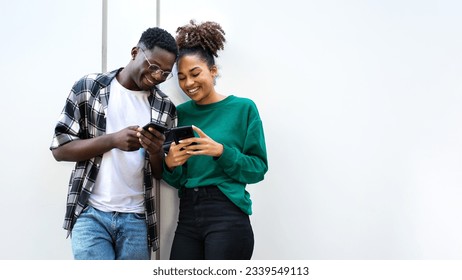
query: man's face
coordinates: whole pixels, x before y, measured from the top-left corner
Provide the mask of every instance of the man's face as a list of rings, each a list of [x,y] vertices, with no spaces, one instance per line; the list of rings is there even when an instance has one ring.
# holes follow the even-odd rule
[[[168,78],[169,74],[172,70],[176,58],[174,54],[167,51],[159,47],[155,47],[151,50],[143,49],[141,47],[137,47],[132,50],[132,55],[134,55],[134,62],[133,60],[130,74],[132,84],[130,89],[137,90],[149,90],[156,85],[160,84]]]

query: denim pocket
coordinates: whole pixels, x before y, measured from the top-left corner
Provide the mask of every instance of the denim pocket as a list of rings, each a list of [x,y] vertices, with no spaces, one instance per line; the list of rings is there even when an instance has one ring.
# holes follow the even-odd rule
[[[145,213],[134,213],[134,217],[137,219],[144,220],[146,219],[146,217]]]

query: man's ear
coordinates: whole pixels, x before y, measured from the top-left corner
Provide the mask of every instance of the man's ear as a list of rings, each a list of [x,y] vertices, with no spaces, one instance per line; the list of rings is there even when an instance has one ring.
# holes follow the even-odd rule
[[[131,51],[131,54],[132,60],[135,60],[135,58],[138,52],[138,47],[133,47]]]

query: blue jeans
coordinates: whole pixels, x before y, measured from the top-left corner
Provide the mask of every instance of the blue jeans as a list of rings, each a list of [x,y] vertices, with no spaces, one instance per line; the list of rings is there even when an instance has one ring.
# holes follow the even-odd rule
[[[104,212],[96,209],[88,205],[78,218],[73,228],[71,237],[73,254],[75,259],[80,260],[150,260],[150,253],[147,237],[147,228],[145,216],[144,214],[114,212]]]
[[[250,222],[249,216],[228,199],[217,187],[200,187],[192,189],[183,189],[180,201],[179,219],[171,250],[170,259],[175,260],[193,260],[197,259],[216,260],[247,260],[251,258],[254,246],[254,237],[252,228]]]

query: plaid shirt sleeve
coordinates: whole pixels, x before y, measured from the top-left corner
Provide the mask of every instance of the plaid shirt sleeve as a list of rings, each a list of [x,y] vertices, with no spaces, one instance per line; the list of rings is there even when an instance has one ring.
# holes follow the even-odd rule
[[[68,96],[64,107],[58,119],[55,129],[50,149],[54,149],[73,141],[80,139],[87,139],[99,136],[105,133],[106,122],[104,117],[108,99],[110,81],[116,75],[117,70],[106,74],[93,74],[85,76],[74,84]],[[67,230],[69,235],[75,221],[85,206],[95,182],[102,156],[99,156],[87,161],[76,162],[74,170],[72,172],[69,182],[65,216],[63,228]]]
[[[101,89],[102,85],[96,82],[97,75],[88,75],[76,82],[72,88],[68,96],[64,107],[59,117],[50,149],[54,149],[67,143],[79,139],[88,139],[105,134],[105,116],[104,107],[108,107],[103,102],[108,88]]]

